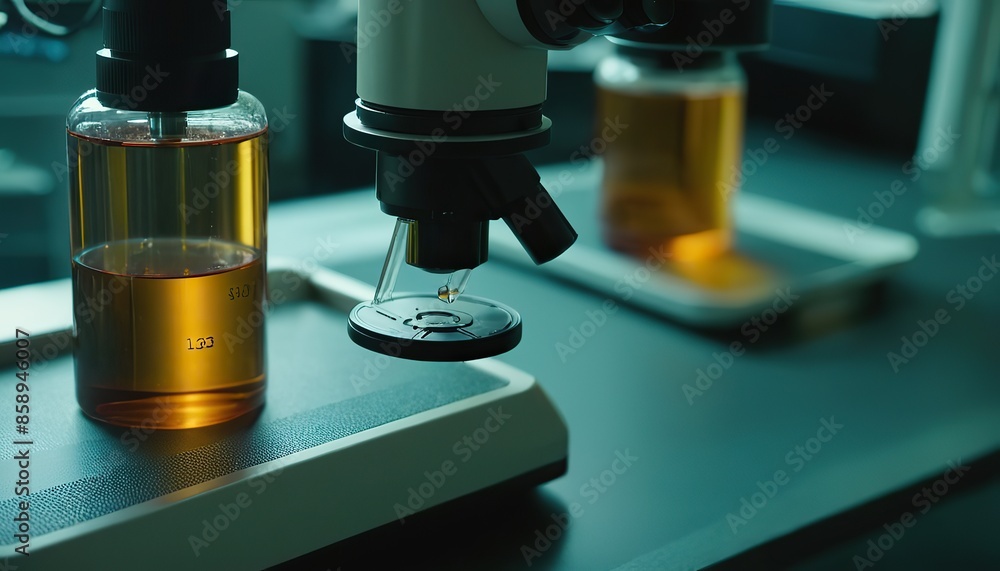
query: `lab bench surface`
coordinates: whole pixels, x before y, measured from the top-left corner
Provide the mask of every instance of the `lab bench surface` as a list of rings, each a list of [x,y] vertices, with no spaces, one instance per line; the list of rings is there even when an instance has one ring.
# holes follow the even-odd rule
[[[570,433],[569,472],[532,495],[436,515],[419,526],[394,530],[389,549],[362,545],[301,560],[303,567],[349,569],[381,564],[434,568],[633,569],[737,568],[787,566],[857,536],[860,543],[829,552],[828,559],[804,568],[856,568],[853,557],[909,511],[921,522],[961,513],[963,492],[996,503],[996,452],[1000,447],[1000,385],[996,362],[1000,316],[1000,280],[995,280],[999,236],[934,241],[920,236],[920,255],[871,294],[870,311],[847,320],[829,319],[820,326],[788,325],[749,339],[742,331],[696,331],[630,308],[625,299],[608,298],[493,260],[475,271],[468,291],[516,307],[525,323],[522,344],[499,358],[536,376],[565,417]],[[881,155],[802,133],[746,178],[743,190],[857,220],[861,211],[874,212],[877,224],[916,235],[913,219],[924,198],[903,167],[910,157]],[[371,283],[377,279],[391,232],[392,219],[380,213],[371,189],[363,192],[274,205],[271,217],[270,254],[329,267]],[[1000,561],[998,546],[950,552],[952,566],[973,568]],[[889,208],[872,207],[897,178],[908,186]],[[950,497],[940,507],[909,492],[937,484],[940,495]],[[748,131],[747,147],[760,144],[774,132],[759,124]],[[581,233],[597,232],[596,220],[571,220]],[[894,553],[884,553],[878,568],[895,569]],[[895,562],[907,561],[905,547],[896,547]],[[580,167],[567,164],[542,172],[550,174]],[[733,342],[741,342],[745,353],[730,352]],[[974,490],[982,481],[991,482],[986,492]]]

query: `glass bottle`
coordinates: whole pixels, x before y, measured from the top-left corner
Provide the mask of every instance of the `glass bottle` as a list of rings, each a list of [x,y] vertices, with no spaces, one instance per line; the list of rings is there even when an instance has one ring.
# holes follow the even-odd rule
[[[142,0],[121,0],[113,4],[120,11],[105,19],[105,49],[98,52],[98,88],[84,93],[69,113],[67,123],[77,402],[88,416],[117,425],[162,428],[200,427],[231,419],[262,406],[265,388],[264,319],[266,312],[266,215],[268,195],[267,119],[261,102],[235,86],[238,75],[236,52],[228,49],[230,18],[205,1],[146,2]],[[190,29],[201,32],[191,41]]]
[[[604,241],[612,248],[642,258],[649,256],[651,248],[679,262],[709,261],[730,250],[733,232],[728,203],[738,186],[745,113],[746,78],[734,53],[705,51],[694,59],[681,52],[650,48],[615,46],[615,53],[605,58],[596,69],[595,80],[598,91],[598,132],[611,133],[615,140],[606,141],[601,209]],[[608,121],[617,125],[617,130],[603,129]]]

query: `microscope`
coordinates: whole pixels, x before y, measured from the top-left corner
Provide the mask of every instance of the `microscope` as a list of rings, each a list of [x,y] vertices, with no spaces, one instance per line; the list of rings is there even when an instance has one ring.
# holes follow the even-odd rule
[[[358,29],[368,37],[358,49],[358,96],[355,110],[344,117],[344,135],[349,142],[376,151],[376,194],[383,212],[398,218],[373,301],[359,304],[350,314],[349,335],[354,342],[370,350],[402,358],[431,361],[465,361],[493,356],[513,349],[522,338],[519,313],[500,302],[463,294],[472,270],[488,259],[489,221],[502,218],[537,265],[556,258],[572,245],[578,236],[542,184],[539,175],[523,153],[548,144],[551,121],[541,113],[546,94],[548,50],[569,49],[596,35],[618,35],[636,42],[666,26],[674,16],[675,0],[359,0]],[[399,293],[394,290],[404,260],[407,265],[443,277],[437,292]]]

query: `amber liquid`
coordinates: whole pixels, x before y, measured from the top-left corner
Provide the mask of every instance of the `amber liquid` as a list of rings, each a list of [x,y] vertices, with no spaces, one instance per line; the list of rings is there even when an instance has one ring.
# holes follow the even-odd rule
[[[201,426],[227,420],[256,408],[263,402],[265,375],[263,330],[265,279],[263,263],[257,250],[233,243],[204,240],[157,239],[118,242],[92,248],[73,259],[73,276],[77,333],[76,364],[78,399],[86,413],[114,424],[177,428]]]
[[[265,274],[267,183],[267,132],[223,140],[206,128],[190,124],[187,134],[194,142],[123,143],[69,134],[71,197],[72,272],[77,400],[86,414],[112,424],[158,429],[192,428],[223,422],[259,408],[265,400],[264,320],[267,300]],[[137,138],[149,129],[145,124],[136,124]]]
[[[678,262],[702,261],[716,258],[730,249],[733,234],[728,205],[733,189],[729,183],[738,170],[742,151],[744,116],[743,93],[738,88],[705,94],[661,94],[624,92],[602,87],[598,89],[600,118],[616,118],[628,125],[614,141],[609,142],[604,157],[605,168],[602,204],[604,238],[609,247],[640,257],[648,257],[650,248],[665,252]]]

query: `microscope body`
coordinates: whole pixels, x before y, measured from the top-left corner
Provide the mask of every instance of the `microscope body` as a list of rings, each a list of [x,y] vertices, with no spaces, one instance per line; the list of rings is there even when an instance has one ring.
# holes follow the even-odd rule
[[[475,131],[476,127],[462,123],[477,123],[473,114],[500,114],[519,109],[536,109],[539,113],[546,96],[547,51],[540,49],[529,49],[511,42],[497,31],[474,0],[359,0],[358,28],[368,40],[358,48],[358,96],[364,103],[405,116],[415,117],[429,114],[428,119],[439,119],[446,134],[457,135]]]
[[[359,0],[359,27],[369,39],[358,50],[358,98],[356,112],[345,117],[347,139],[377,151],[376,193],[384,212],[409,221],[406,263],[430,272],[445,274],[476,267],[488,259],[488,221],[503,218],[539,264],[553,258],[571,245],[577,235],[555,206],[530,219],[525,217],[539,201],[552,204],[533,167],[520,153],[548,144],[550,122],[541,114],[546,92],[547,51],[514,44],[496,29],[476,3],[468,0]]]
[[[458,360],[491,356],[509,350],[520,341],[520,319],[513,310],[485,299],[481,306],[452,307],[468,280],[468,272],[488,259],[489,220],[502,219],[538,265],[557,257],[574,243],[578,236],[541,183],[538,174],[522,153],[548,144],[551,123],[542,113],[547,81],[547,51],[571,48],[595,35],[654,37],[674,16],[675,8],[704,9],[704,0],[359,0],[358,97],[355,111],[345,115],[345,139],[377,152],[376,195],[384,212],[399,219],[374,302],[360,305],[352,314],[350,337],[369,349],[413,359]],[[385,305],[393,300],[396,275],[403,259],[409,265],[434,274],[453,274],[437,298],[411,294],[407,304]],[[452,281],[460,271],[459,288],[452,289]],[[490,337],[504,337],[503,342],[490,342]],[[710,5],[730,0],[707,0]]]

